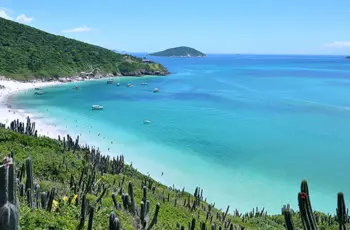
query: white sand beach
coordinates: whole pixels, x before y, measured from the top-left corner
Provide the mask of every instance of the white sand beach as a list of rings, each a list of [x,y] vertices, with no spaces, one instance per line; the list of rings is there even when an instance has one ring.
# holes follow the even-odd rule
[[[42,88],[61,84],[65,84],[59,81],[45,82],[38,81],[36,82],[28,82],[26,83],[12,80],[8,80],[3,77],[0,81],[0,123],[6,124],[6,126],[10,124],[12,120],[18,119],[23,122],[26,121],[27,117],[33,118],[33,115],[23,110],[17,109],[12,107],[8,102],[8,97],[12,95],[23,91],[32,90],[36,88]],[[41,131],[39,132],[40,134],[54,138],[56,138],[60,135],[67,134],[65,133],[60,133],[54,126],[46,124],[39,119],[37,121],[35,118],[36,125]]]

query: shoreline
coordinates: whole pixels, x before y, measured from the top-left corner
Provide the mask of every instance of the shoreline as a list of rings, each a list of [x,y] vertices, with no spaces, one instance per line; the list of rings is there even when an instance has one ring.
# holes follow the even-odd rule
[[[70,134],[69,130],[59,131],[58,127],[49,124],[41,120],[44,119],[36,119],[34,118],[42,115],[38,114],[33,114],[21,108],[17,108],[12,106],[9,101],[10,97],[22,92],[27,91],[33,91],[34,94],[34,88],[41,88],[54,87],[60,85],[71,84],[75,82],[93,81],[106,79],[117,78],[117,76],[104,76],[106,77],[99,76],[91,78],[84,79],[80,77],[73,77],[61,78],[55,81],[49,81],[35,80],[26,82],[18,81],[1,76],[0,77],[0,122],[8,126],[13,120],[18,119],[21,121],[26,121],[27,117],[28,117],[36,123],[37,127],[40,127],[39,134],[46,136],[51,138],[58,139],[58,135],[63,136]]]

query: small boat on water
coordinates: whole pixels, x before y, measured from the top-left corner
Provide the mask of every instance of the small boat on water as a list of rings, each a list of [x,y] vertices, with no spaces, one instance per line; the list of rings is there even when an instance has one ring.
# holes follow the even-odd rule
[[[103,106],[99,105],[92,105],[92,110],[103,110]]]
[[[145,82],[142,82],[141,85],[146,86],[144,85],[149,85]]]
[[[120,86],[120,83],[118,81],[117,86]]]
[[[34,95],[43,95],[45,93],[41,92],[35,92]]]
[[[144,120],[144,124],[150,124],[152,122],[149,120]]]
[[[133,86],[130,82],[129,84],[128,82],[127,87],[132,87]]]
[[[39,87],[35,87],[37,88],[34,88],[34,90],[41,90],[43,89]]]
[[[107,84],[111,84],[115,81],[113,79],[109,79],[108,81],[107,79]]]
[[[71,88],[76,90],[80,88],[77,86],[74,86]]]
[[[154,88],[153,93],[155,93],[159,92],[159,89],[158,88]]]

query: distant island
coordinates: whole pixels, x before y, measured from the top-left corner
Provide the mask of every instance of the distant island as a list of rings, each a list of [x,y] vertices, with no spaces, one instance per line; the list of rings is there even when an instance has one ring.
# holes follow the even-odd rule
[[[207,55],[193,48],[184,46],[182,46],[180,47],[170,48],[163,51],[147,54],[150,56],[155,56],[172,57],[203,57]]]
[[[66,77],[73,78],[98,78],[109,75],[135,76],[150,75],[166,75],[170,72],[159,63],[145,61],[140,58],[125,54],[120,54],[104,48],[64,37],[51,34],[23,24],[0,18],[0,26],[1,30],[0,37],[0,76],[22,81],[28,81],[38,79],[46,81],[61,79]]]

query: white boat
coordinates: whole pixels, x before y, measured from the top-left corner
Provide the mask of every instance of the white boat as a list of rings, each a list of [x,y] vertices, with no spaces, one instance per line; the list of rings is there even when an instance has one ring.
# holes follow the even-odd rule
[[[111,84],[115,81],[113,79],[109,79],[108,81],[107,79],[107,84]]]
[[[118,81],[117,86],[120,86],[120,83]]]
[[[76,90],[80,88],[77,86],[73,86],[72,89],[76,89]]]
[[[152,122],[149,120],[144,120],[144,124],[150,124]]]
[[[154,88],[153,93],[159,92],[159,89],[158,88]]]
[[[102,110],[103,108],[103,106],[99,105],[92,105],[92,110]]]
[[[141,85],[149,85],[145,82],[142,82]]]
[[[132,87],[133,86],[130,82],[129,84],[128,82],[127,87]]]

